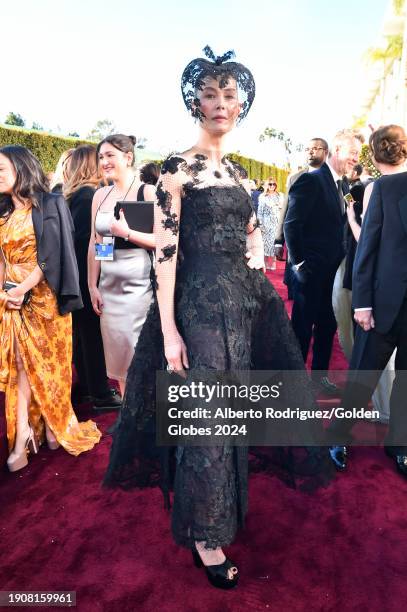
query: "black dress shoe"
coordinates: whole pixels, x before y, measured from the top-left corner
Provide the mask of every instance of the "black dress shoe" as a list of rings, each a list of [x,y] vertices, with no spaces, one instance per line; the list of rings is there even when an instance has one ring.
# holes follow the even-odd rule
[[[329,380],[327,376],[325,376],[318,379],[313,379],[314,386],[316,391],[333,397],[339,397],[340,393],[340,388],[335,384]]]
[[[330,456],[336,468],[340,471],[346,470],[347,464],[347,446],[333,446],[329,448]]]
[[[112,388],[108,395],[100,398],[96,397],[93,398],[93,406],[94,410],[100,411],[119,410],[122,404],[122,399],[120,395],[116,389]]]
[[[407,455],[401,454],[396,454],[392,452],[390,448],[386,447],[385,446],[385,451],[388,456],[393,459],[396,463],[397,470],[404,476],[407,476]]]
[[[71,393],[71,402],[73,406],[79,406],[86,403],[87,403],[93,400],[92,399],[88,392],[81,390],[78,385],[74,385],[76,386],[72,388]]]

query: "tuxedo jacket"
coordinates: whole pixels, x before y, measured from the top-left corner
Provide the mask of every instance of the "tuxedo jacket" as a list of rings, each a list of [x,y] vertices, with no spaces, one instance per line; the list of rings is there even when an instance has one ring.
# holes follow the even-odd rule
[[[65,314],[83,307],[80,290],[78,268],[75,254],[73,236],[74,229],[71,215],[63,195],[50,193],[37,194],[38,206],[32,206],[32,218],[36,243],[38,264],[41,269],[48,284],[55,294],[60,314]]]
[[[343,203],[340,198],[337,185],[328,166],[324,163],[319,169],[312,172],[302,174],[291,187],[288,197],[288,208],[284,226],[284,233],[291,263],[296,264],[305,261],[310,270],[317,273],[324,272],[331,273],[337,269],[344,256],[344,224],[346,216],[343,211]]]
[[[354,308],[372,307],[376,331],[383,334],[389,331],[399,312],[407,290],[407,171],[399,174],[384,176],[376,181],[369,202],[367,212],[362,224],[362,228],[356,252],[353,274],[353,287],[352,300]]]
[[[277,244],[284,245],[284,234],[283,227],[285,218],[287,213],[289,192],[292,186],[299,177],[304,173],[308,172],[308,168],[304,168],[294,173],[289,175],[287,179],[286,188],[286,192],[284,195],[280,212],[279,219],[275,235],[275,243]]]

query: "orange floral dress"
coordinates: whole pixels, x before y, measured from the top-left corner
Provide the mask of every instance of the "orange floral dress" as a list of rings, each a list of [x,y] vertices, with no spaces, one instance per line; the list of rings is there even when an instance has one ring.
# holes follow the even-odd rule
[[[70,398],[72,377],[72,323],[70,314],[61,316],[58,311],[57,300],[46,281],[42,280],[31,292],[30,300],[19,310],[6,310],[6,294],[0,289],[0,390],[6,393],[6,415],[9,450],[15,446],[17,402],[18,397],[15,346],[16,342],[31,389],[31,402],[29,408],[29,420],[40,440],[44,440],[44,420],[64,449],[75,456],[92,448],[100,440],[101,434],[94,422],[90,421],[79,423],[72,407]],[[37,264],[36,241],[32,221],[31,208],[15,210],[6,222],[0,221],[0,244],[6,264],[5,279],[19,284],[31,273]]]

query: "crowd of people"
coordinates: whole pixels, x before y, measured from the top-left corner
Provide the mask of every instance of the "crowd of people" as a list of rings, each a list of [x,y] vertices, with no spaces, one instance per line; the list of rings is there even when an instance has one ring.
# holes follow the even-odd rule
[[[160,167],[152,163],[135,170],[134,137],[116,133],[103,139],[97,146],[82,145],[63,153],[50,184],[34,154],[16,144],[0,148],[0,336],[0,390],[4,391],[9,450],[8,467],[13,472],[22,469],[45,440],[53,450],[60,446],[73,455],[92,449],[102,435],[93,421],[78,422],[72,405],[91,399],[96,410],[120,409],[104,483],[109,486],[144,486],[158,482],[166,497],[173,487],[172,530],[176,543],[191,549],[194,563],[205,568],[209,583],[221,589],[236,587],[240,571],[222,550],[233,541],[247,511],[248,448],[240,446],[178,446],[175,455],[175,479],[170,479],[170,449],[155,448],[154,425],[156,413],[155,372],[162,369],[188,377],[188,371],[293,370],[301,372],[302,392],[312,398],[315,391],[339,398],[339,390],[328,374],[335,331],[351,365],[343,399],[345,407],[356,400],[366,405],[386,368],[374,398],[389,426],[387,453],[393,457],[400,472],[407,476],[407,433],[402,414],[403,387],[397,372],[404,369],[405,335],[407,331],[407,138],[401,126],[383,126],[370,135],[369,146],[373,162],[382,175],[377,181],[359,163],[363,137],[351,130],[340,130],[329,144],[323,137],[312,138],[305,150],[307,165],[289,177],[284,198],[278,191],[276,179],[269,177],[260,188],[248,181],[243,169],[225,156],[225,136],[248,114],[256,92],[252,72],[226,54],[218,58],[206,47],[206,58],[194,58],[183,71],[182,92],[186,107],[199,124],[199,139],[184,153],[170,156]],[[329,457],[339,470],[346,469],[347,444],[354,420],[334,421],[328,428],[330,447],[309,450],[314,460]],[[286,253],[285,279],[293,305],[291,322],[281,299],[266,275]],[[132,227],[124,211],[154,201],[154,227],[149,230]],[[313,338],[311,381],[306,374],[305,365]],[[73,360],[79,380],[71,390]],[[370,370],[369,384],[362,384],[359,374]],[[109,383],[117,380],[120,393]]]

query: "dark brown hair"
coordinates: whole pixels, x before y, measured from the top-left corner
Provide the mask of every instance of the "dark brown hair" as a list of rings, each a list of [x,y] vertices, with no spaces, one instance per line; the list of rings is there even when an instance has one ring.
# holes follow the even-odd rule
[[[13,188],[13,194],[16,198],[24,200],[30,200],[33,206],[38,206],[38,195],[41,193],[49,193],[49,182],[41,167],[39,160],[33,155],[29,149],[19,145],[9,145],[4,147],[0,148],[0,154],[4,155],[13,165],[16,173],[16,179]],[[0,194],[0,217],[7,219],[14,210],[14,205],[10,194]]]
[[[400,126],[392,124],[391,125],[383,126],[374,131],[370,136],[369,141],[369,147],[372,155],[377,162],[397,166],[407,159],[407,138],[404,129]]]
[[[108,143],[118,150],[125,153],[133,153],[132,164],[130,165],[134,166],[135,162],[134,146],[135,146],[137,141],[136,137],[131,135],[129,136],[122,134],[114,134],[106,137],[100,142],[98,144],[96,150],[96,157],[99,162],[99,155],[102,144]]]
[[[153,185],[157,184],[160,173],[160,167],[157,163],[151,162],[146,164],[141,168],[140,173],[140,180],[146,184]]]

